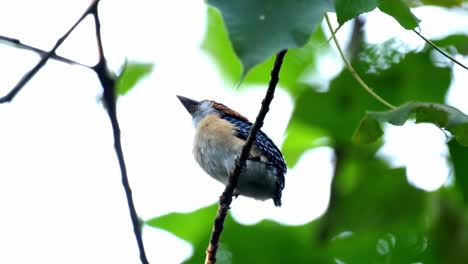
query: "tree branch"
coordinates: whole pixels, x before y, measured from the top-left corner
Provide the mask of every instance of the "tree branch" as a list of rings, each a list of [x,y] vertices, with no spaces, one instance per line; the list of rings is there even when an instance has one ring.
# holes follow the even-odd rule
[[[10,102],[24,86],[46,63],[52,57],[56,56],[55,52],[76,27],[80,24],[87,15],[90,14],[91,10],[95,8],[99,2],[99,0],[94,0],[87,9],[82,15],[68,31],[60,38],[59,38],[54,46],[49,52],[45,53],[37,64],[30,71],[26,73],[11,91],[5,96],[0,98],[0,103]]]
[[[114,141],[114,147],[118,159],[121,175],[122,184],[126,194],[127,202],[129,209],[135,237],[136,238],[140,254],[141,263],[145,264],[149,263],[147,259],[142,238],[141,226],[133,200],[131,187],[128,179],[126,166],[122,149],[120,128],[117,116],[115,86],[115,79],[109,73],[106,60],[103,51],[100,22],[97,5],[91,10],[95,22],[96,36],[98,46],[99,62],[93,67],[103,88],[103,101],[109,117],[112,126]]]
[[[23,43],[18,39],[16,39],[0,35],[0,41],[3,41],[11,44],[17,48],[28,50],[32,51],[37,53],[42,57],[46,56],[48,52],[43,50]],[[50,58],[62,62],[73,65],[77,65],[88,68],[92,68],[91,67],[73,60],[54,54],[52,54]]]
[[[25,74],[15,87],[5,96],[0,99],[0,103],[10,102],[24,86],[46,63],[51,58],[53,58],[67,63],[80,64],[70,60],[56,55],[55,53],[58,48],[73,31],[84,19],[87,15],[92,15],[94,19],[95,25],[99,56],[99,61],[95,66],[91,67],[79,64],[91,69],[95,72],[103,88],[103,101],[112,125],[115,151],[117,156],[121,172],[122,182],[126,195],[128,205],[135,235],[140,253],[140,259],[143,264],[149,263],[146,256],[142,239],[140,222],[133,202],[132,193],[127,174],[126,166],[122,149],[121,140],[120,129],[117,117],[116,109],[115,78],[109,74],[106,60],[103,51],[100,22],[98,11],[98,4],[100,0],[94,0],[83,14],[67,32],[58,40],[53,48],[48,52],[23,44],[18,40],[0,36],[0,40],[8,41],[20,47],[39,53],[42,57],[35,67]]]
[[[283,60],[287,50],[283,50],[278,53],[271,73],[271,77],[267,91],[264,99],[263,99],[261,108],[253,125],[250,131],[247,139],[243,147],[240,155],[236,161],[235,167],[229,176],[227,184],[219,200],[219,204],[217,214],[214,222],[209,244],[206,253],[206,257],[205,264],[212,264],[216,262],[216,255],[219,244],[220,237],[224,227],[224,222],[232,200],[233,193],[237,185],[239,176],[242,170],[246,165],[246,160],[256,137],[256,135],[262,127],[265,116],[269,110],[269,106],[274,96],[275,89],[279,79],[279,74]]]

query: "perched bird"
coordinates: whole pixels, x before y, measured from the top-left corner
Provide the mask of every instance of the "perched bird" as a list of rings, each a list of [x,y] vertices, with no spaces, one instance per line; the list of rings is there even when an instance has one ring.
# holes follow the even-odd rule
[[[248,136],[252,124],[248,119],[224,105],[210,100],[197,101],[181,96],[177,96],[187,110],[191,114],[196,131],[194,140],[193,153],[195,159],[207,174],[224,184],[227,184],[229,175],[235,166],[235,160],[240,154],[243,146]],[[244,168],[239,176],[238,185],[235,191],[235,195],[242,195],[260,200],[266,200],[272,198],[276,206],[281,206],[281,196],[285,183],[285,175],[287,168],[281,152],[267,135],[259,130]]]

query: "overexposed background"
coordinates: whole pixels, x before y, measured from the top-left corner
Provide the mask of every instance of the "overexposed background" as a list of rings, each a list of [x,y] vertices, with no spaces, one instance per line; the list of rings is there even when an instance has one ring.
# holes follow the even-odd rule
[[[0,263],[138,263],[138,254],[114,150],[110,124],[99,99],[101,88],[92,70],[51,60],[24,88],[12,103],[0,105],[0,211]],[[214,99],[235,109],[251,119],[255,118],[266,87],[253,87],[247,90],[235,91],[232,84],[224,83],[210,57],[199,49],[205,30],[206,7],[203,1],[176,0],[172,1],[139,1],[101,1],[100,11],[106,56],[113,71],[118,72],[126,59],[154,63],[154,72],[118,101],[118,109],[129,176],[138,213],[144,220],[174,211],[187,212],[216,202],[223,187],[204,173],[193,160],[191,153],[193,130],[189,115],[175,96],[179,94],[196,99]],[[239,197],[233,204],[233,215],[240,223],[253,224],[265,218],[292,225],[303,224],[318,217],[326,210],[332,173],[332,149],[322,147],[306,152],[295,167],[289,169],[282,208],[275,208],[271,201],[261,202]],[[445,183],[450,172],[446,159],[445,135],[434,126],[408,124],[403,127],[387,126],[386,143],[379,153],[395,166],[407,165],[410,182],[423,189],[434,190]],[[60,1],[56,0],[32,1],[8,1],[0,10],[0,35],[17,38],[25,43],[48,51],[89,5],[89,0]],[[467,13],[430,7],[413,10],[421,22],[422,33],[429,38],[440,38],[455,32],[468,33]],[[152,263],[179,263],[191,254],[191,245],[164,231],[145,227],[143,236],[148,256]],[[37,54],[0,43],[0,93],[5,95],[39,59]],[[417,35],[400,27],[393,18],[376,11],[367,15],[366,34],[368,42],[377,43],[396,37],[413,49],[419,49],[425,44]],[[92,66],[97,60],[93,23],[90,16],[74,32],[59,50],[58,54]],[[278,89],[263,129],[279,145],[283,142],[285,130],[293,108],[293,101],[285,91]],[[464,70],[455,65],[452,85],[447,99],[450,104],[468,113],[466,85],[468,76]],[[331,79],[340,69],[341,62],[334,51],[321,57],[321,79]],[[343,44],[347,41],[350,28],[346,24],[337,35]],[[304,200],[311,201],[309,211],[297,204]],[[459,60],[468,65],[468,59],[458,56]]]

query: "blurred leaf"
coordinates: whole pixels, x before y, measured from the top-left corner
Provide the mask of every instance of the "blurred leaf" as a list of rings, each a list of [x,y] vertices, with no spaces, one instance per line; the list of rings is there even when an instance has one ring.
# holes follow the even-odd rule
[[[286,226],[270,221],[264,220],[255,225],[249,226],[242,225],[234,221],[230,215],[228,215],[225,222],[225,228],[222,234],[218,256],[221,256],[218,263],[311,263],[316,262],[318,253],[310,250],[314,243],[312,235],[315,229],[314,224],[310,223],[302,226]],[[205,252],[209,239],[213,221],[217,210],[217,205],[212,205],[190,213],[174,213],[152,219],[147,222],[148,225],[166,230],[185,240],[189,241],[194,247],[194,255],[185,263],[203,263],[205,258]]]
[[[334,0],[334,4],[337,16],[338,23],[341,25],[349,20],[354,18],[358,16],[363,13],[369,12],[376,8],[378,4],[379,0]]]
[[[353,141],[359,143],[368,143],[373,142],[377,139],[381,137],[383,135],[383,131],[378,121],[374,118],[367,115],[361,121],[357,130],[359,133],[356,132],[353,136]]]
[[[417,27],[420,21],[417,17],[412,14],[408,6],[401,0],[381,0],[378,6],[381,11],[393,17],[403,28],[408,29],[413,29]]]
[[[468,116],[457,109],[450,106],[440,104],[417,102],[410,102],[390,111],[382,112],[368,112],[362,121],[369,122],[387,122],[391,124],[401,126],[414,115],[416,119],[416,123],[431,123],[441,128],[446,129],[452,133],[457,141],[464,146],[468,146]],[[361,122],[352,139],[357,143],[369,143],[378,139],[382,135],[380,126],[375,126],[363,125]]]
[[[206,51],[215,61],[223,76],[233,83],[239,81],[242,73],[242,66],[240,61],[236,56],[226,31],[224,22],[221,15],[217,9],[210,7],[209,6],[207,16],[207,27],[202,45],[202,49]]]
[[[434,218],[436,221],[431,240],[434,245],[433,250],[437,257],[436,261],[439,263],[463,264],[468,263],[468,218],[465,210],[452,200],[442,195],[437,204],[437,214]]]
[[[316,60],[319,54],[324,54],[330,51],[329,46],[323,44],[327,44],[327,40],[321,28],[318,28],[304,47],[289,49],[283,63],[280,75],[279,85],[287,89],[292,96],[296,97],[304,89],[308,87],[304,79],[308,74],[312,74],[316,70],[317,66]],[[276,56],[273,56],[266,61],[254,67],[247,75],[243,83],[244,85],[257,84],[264,84],[265,86],[269,83],[270,77],[270,73]]]
[[[319,54],[323,54],[330,51],[329,45],[325,45],[327,40],[320,26],[312,35],[306,45],[300,48],[295,48],[289,49],[282,66],[280,77],[279,85],[289,91],[293,96],[297,96],[299,92],[307,87],[304,79],[309,74],[316,70],[316,58]],[[208,24],[203,43],[202,48],[214,59],[224,78],[233,83],[239,82],[242,74],[242,67],[240,61],[236,56],[229,40],[221,16],[217,10],[213,8],[208,8]],[[252,68],[242,81],[241,88],[250,85],[267,85],[270,79],[270,72],[273,66],[275,54],[268,59],[260,64]]]
[[[297,123],[289,125],[287,135],[282,147],[282,151],[289,167],[294,167],[302,154],[305,150],[321,146],[327,145],[327,141],[325,133],[313,127],[308,127],[302,124]]]
[[[454,35],[451,35],[439,40],[434,40],[433,43],[440,47],[454,47],[457,51],[459,53],[463,55],[468,55],[468,35],[458,34]]]
[[[281,50],[288,48],[294,48],[304,46],[319,23],[322,21],[324,13],[328,11],[332,11],[333,7],[329,0],[304,0],[298,1],[276,0],[260,0],[256,1],[242,0],[234,1],[212,0],[208,0],[207,3],[217,8],[221,13],[224,19],[232,45],[237,56],[242,62],[244,75],[254,66],[264,61]]]
[[[468,206],[468,168],[467,164],[468,160],[468,148],[460,145],[455,141],[453,140],[448,143],[449,149],[454,171],[455,182],[455,186],[459,189],[462,195],[465,205]]]
[[[420,261],[426,263],[431,259],[430,252],[426,252],[427,244],[426,232],[428,227],[426,223],[427,207],[427,193],[413,188],[407,182],[404,169],[391,169],[382,161],[375,158],[374,154],[364,153],[358,149],[346,147],[346,153],[341,156],[342,164],[353,164],[354,169],[348,170],[343,167],[335,177],[336,183],[335,196],[323,221],[327,223],[322,231],[326,240],[332,239],[328,242],[327,254],[346,263],[412,263]],[[349,186],[349,178],[353,179],[352,188],[341,186]]]
[[[117,95],[121,96],[124,95],[131,89],[135,86],[138,81],[147,76],[152,72],[153,68],[153,64],[147,63],[139,63],[131,62],[125,64],[123,69],[116,82]]]

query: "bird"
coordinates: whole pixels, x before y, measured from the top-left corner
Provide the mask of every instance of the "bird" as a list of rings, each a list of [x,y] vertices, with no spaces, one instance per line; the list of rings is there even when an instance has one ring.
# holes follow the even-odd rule
[[[247,118],[223,104],[210,100],[197,101],[177,94],[179,100],[190,114],[195,128],[195,133],[193,147],[193,154],[196,161],[207,174],[218,181],[226,185],[231,171],[235,168],[235,163],[249,134],[252,124]],[[276,206],[280,207],[282,192],[285,186],[285,175],[287,171],[286,163],[281,152],[274,143],[261,129],[257,135],[246,162],[246,166],[242,169],[238,179],[238,184],[233,196],[241,195],[263,201],[271,198]]]

